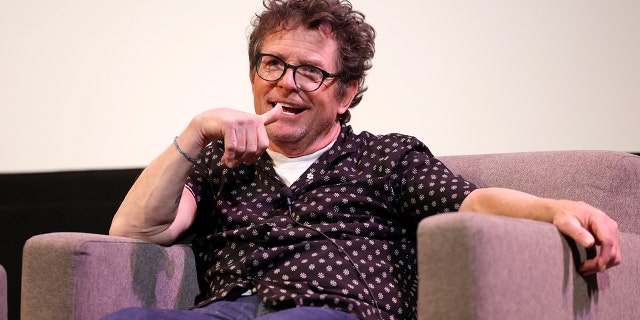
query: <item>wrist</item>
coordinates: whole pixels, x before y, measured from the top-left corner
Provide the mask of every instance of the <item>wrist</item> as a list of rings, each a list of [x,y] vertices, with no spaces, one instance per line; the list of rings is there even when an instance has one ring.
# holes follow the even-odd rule
[[[178,153],[186,160],[192,163],[197,164],[200,159],[200,155],[205,145],[203,141],[204,140],[198,129],[198,125],[192,121],[180,134],[174,137],[173,142],[173,146],[174,152]]]
[[[175,136],[173,142],[176,149],[185,159],[194,164],[196,164],[198,163],[200,159],[199,157],[197,158],[190,156],[187,152],[183,151],[179,144],[177,140],[179,137],[180,136]]]

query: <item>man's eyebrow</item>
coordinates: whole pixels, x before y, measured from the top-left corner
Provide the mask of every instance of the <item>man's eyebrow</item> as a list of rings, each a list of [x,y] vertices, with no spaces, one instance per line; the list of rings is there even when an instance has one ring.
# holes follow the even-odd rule
[[[323,61],[324,60],[319,59],[315,59],[311,58],[312,59],[306,59],[300,60],[300,64],[302,64],[318,66],[322,65]]]
[[[313,58],[309,58],[297,59],[299,60],[293,63],[292,63],[285,58],[280,53],[276,52],[262,52],[264,53],[272,55],[277,57],[288,63],[296,65],[307,65],[325,69],[329,67],[323,66],[323,62],[325,62],[321,59]]]
[[[301,61],[299,65],[305,65],[310,66],[324,70],[326,72],[333,73],[339,71],[335,71],[336,67],[323,65],[324,61],[315,59],[311,59],[309,60]]]

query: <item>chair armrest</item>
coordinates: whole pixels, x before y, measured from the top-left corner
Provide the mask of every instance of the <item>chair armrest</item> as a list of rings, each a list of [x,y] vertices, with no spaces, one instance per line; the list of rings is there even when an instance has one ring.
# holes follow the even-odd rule
[[[640,303],[640,240],[638,235],[621,233],[620,241],[623,259],[622,264],[597,275],[581,276],[575,269],[586,257],[595,254],[595,250],[585,250],[563,235],[551,224],[527,220],[476,214],[451,213],[434,216],[421,221],[418,229],[419,319],[630,319],[637,316],[637,307]]]
[[[0,320],[8,320],[8,306],[7,285],[7,276],[6,271],[2,265],[0,265]]]
[[[168,247],[132,239],[85,233],[49,233],[32,237],[25,243],[23,254],[21,305],[21,320],[50,319],[97,319],[104,315],[126,307],[136,306],[181,309],[192,306],[198,290],[194,256],[190,248],[185,245],[176,245]]]

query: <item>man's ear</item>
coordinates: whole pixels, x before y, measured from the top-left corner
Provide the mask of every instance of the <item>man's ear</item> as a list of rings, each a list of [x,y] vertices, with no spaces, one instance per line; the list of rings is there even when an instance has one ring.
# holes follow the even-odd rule
[[[345,92],[340,102],[340,106],[338,110],[338,114],[342,115],[343,114],[347,111],[351,104],[357,93],[359,88],[359,84],[357,80],[351,80],[346,87]]]
[[[255,81],[255,72],[252,70],[250,70],[249,73],[249,77],[251,85],[252,93],[253,94],[255,94],[255,85],[254,87]]]
[[[255,79],[255,71],[253,70],[249,70],[249,77],[251,84],[253,84]]]

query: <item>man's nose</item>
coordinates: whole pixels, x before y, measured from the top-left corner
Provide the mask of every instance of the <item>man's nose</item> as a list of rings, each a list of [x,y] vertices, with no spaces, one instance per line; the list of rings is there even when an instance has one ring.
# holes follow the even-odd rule
[[[284,73],[282,77],[278,80],[278,85],[286,89],[297,89],[297,88],[294,77],[295,77],[294,73],[295,73],[293,68],[287,68]]]

